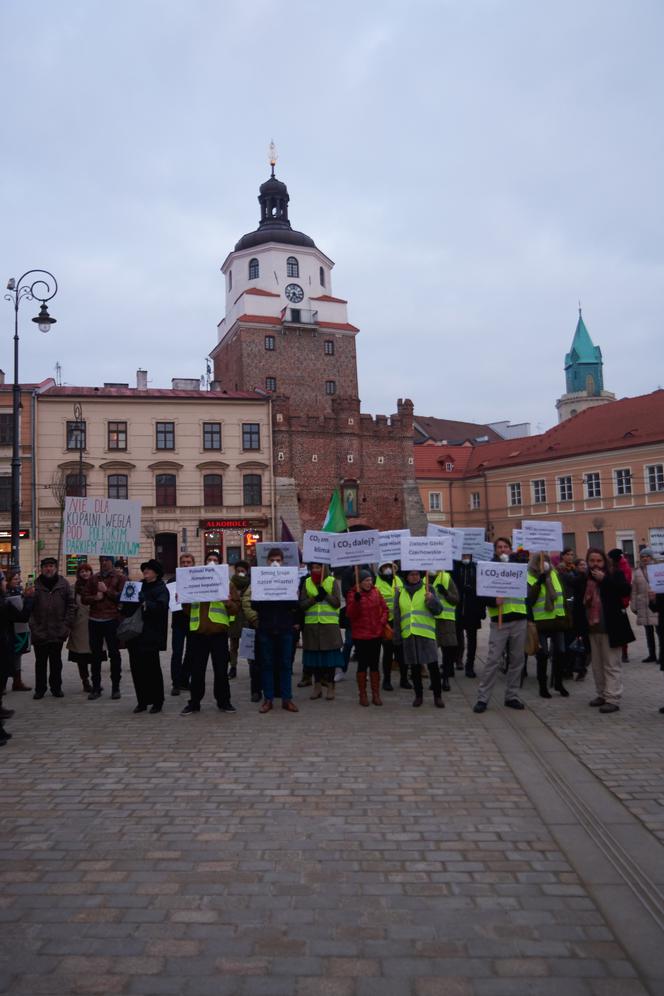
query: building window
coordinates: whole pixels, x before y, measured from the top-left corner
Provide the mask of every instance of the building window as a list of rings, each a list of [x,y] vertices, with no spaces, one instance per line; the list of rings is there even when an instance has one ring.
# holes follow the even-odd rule
[[[590,472],[585,475],[585,483],[586,499],[596,499],[601,498],[601,487],[600,472]]]
[[[107,493],[109,499],[128,499],[128,476],[124,474],[116,474],[114,475],[109,475],[107,482]]]
[[[320,285],[325,288],[325,271],[322,265],[319,269],[319,277]]]
[[[242,428],[242,446],[243,450],[260,450],[260,427],[258,423],[243,423]]]
[[[277,388],[277,382],[275,377],[269,376],[265,380],[265,390],[269,392],[276,392]]]
[[[0,415],[0,445],[11,445],[13,442],[13,413],[8,414],[4,413]]]
[[[85,450],[86,446],[86,421],[67,421],[66,426],[66,446],[67,450]]]
[[[573,493],[572,476],[563,476],[558,478],[558,494],[560,502],[571,501],[573,500]]]
[[[288,257],[286,262],[287,270],[287,277],[299,277],[299,265],[298,260],[294,257]]]
[[[175,449],[174,422],[156,422],[156,450],[171,450]]]
[[[441,492],[429,492],[429,511],[434,511],[438,512],[441,511]]]
[[[107,434],[107,446],[108,450],[122,451],[126,451],[127,447],[127,422],[112,421],[108,423]]]
[[[221,450],[222,446],[221,433],[221,423],[217,422],[205,422],[203,425],[203,450]]]
[[[450,461],[447,461],[444,468],[446,472],[452,472],[454,469],[454,463]]]
[[[266,335],[264,342],[266,351],[275,351],[275,337],[272,335]]]
[[[546,494],[546,483],[545,479],[537,479],[532,482],[533,498],[534,504],[541,504],[546,503],[547,499]]]
[[[480,492],[475,491],[470,493],[469,504],[471,510],[476,510],[481,507],[480,498]]]
[[[81,475],[77,472],[67,474],[65,478],[65,493],[66,497],[87,497],[87,478],[85,474]]]
[[[324,354],[330,356],[335,354],[335,344],[333,340],[324,340]]]
[[[659,492],[664,491],[664,464],[658,464],[654,465],[646,465],[647,488],[648,492]]]
[[[262,505],[262,479],[260,475],[256,474],[247,474],[243,476],[243,502],[244,506],[258,506]]]
[[[232,270],[229,270],[228,275],[228,290],[230,291],[232,288]]]
[[[336,394],[336,381],[332,380],[327,380],[325,383],[325,394],[329,396]]]
[[[600,530],[596,531],[588,531],[588,546],[603,550],[604,550],[604,530]]]
[[[11,508],[11,476],[8,475],[0,477],[0,512],[8,512]]]
[[[258,279],[260,270],[259,265],[259,261],[257,258],[253,258],[249,261],[248,268],[248,279],[251,280]]]
[[[576,540],[574,532],[564,533],[562,534],[563,550],[569,548],[576,551]]]
[[[511,483],[508,485],[509,501],[510,506],[519,506],[522,504],[521,483]]]
[[[203,479],[204,501],[204,506],[223,506],[223,482],[222,475],[218,474],[206,474]]]
[[[615,494],[618,496],[627,496],[632,494],[632,477],[630,469],[617,469],[615,472]]]
[[[156,501],[155,503],[157,507],[175,507],[177,504],[176,487],[176,476],[173,474],[162,474],[156,476]]]
[[[358,516],[358,484],[353,481],[342,485],[341,494],[344,511],[346,518],[353,518]]]

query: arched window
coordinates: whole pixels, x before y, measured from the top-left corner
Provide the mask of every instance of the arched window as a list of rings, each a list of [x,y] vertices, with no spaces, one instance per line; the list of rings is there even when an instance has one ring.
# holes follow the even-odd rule
[[[128,499],[128,476],[124,474],[109,475],[107,482],[108,499]]]
[[[229,270],[228,275],[228,291],[232,290],[232,270]]]
[[[321,266],[319,269],[319,275],[320,285],[325,288],[325,272],[324,267]]]
[[[248,268],[248,276],[249,280],[258,279],[259,275],[259,261],[257,258],[253,258],[249,261]]]
[[[247,474],[243,476],[243,504],[246,506],[257,506],[262,505],[262,480],[260,474]]]
[[[204,501],[204,506],[223,506],[223,480],[221,474],[206,474],[203,479]]]
[[[287,258],[286,264],[287,266],[287,277],[299,277],[299,264],[296,258],[291,256]]]
[[[333,380],[329,380],[325,382],[325,394],[329,396],[336,394],[336,382]]]
[[[159,507],[175,507],[177,504],[176,487],[176,476],[173,474],[162,474],[156,476],[156,499],[155,504]]]
[[[68,497],[87,497],[87,478],[85,474],[80,475],[76,472],[74,473],[68,473],[65,478],[65,495]]]

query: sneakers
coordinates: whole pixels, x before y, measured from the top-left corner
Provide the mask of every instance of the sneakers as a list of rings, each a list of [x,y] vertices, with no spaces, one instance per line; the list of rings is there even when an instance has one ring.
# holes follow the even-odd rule
[[[334,679],[335,682],[340,682],[346,680],[346,673],[341,668],[337,668]]]
[[[473,708],[473,712],[479,714],[484,713],[487,709],[487,704],[482,701],[477,701]]]
[[[518,699],[514,698],[505,701],[505,706],[516,710],[525,710],[525,705]]]
[[[192,705],[192,703],[188,703],[181,711],[180,716],[188,716],[200,712],[200,708]]]
[[[233,705],[229,702],[222,705],[218,705],[219,710],[225,713],[234,713],[237,711]]]

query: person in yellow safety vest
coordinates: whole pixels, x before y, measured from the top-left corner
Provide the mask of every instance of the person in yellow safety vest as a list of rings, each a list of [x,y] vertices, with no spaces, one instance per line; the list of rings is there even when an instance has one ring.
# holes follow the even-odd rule
[[[394,602],[394,620],[393,625],[395,646],[401,647],[404,663],[410,667],[415,696],[412,705],[419,708],[423,702],[422,667],[426,666],[429,672],[435,707],[444,708],[438,660],[435,617],[442,611],[442,606],[438,597],[432,589],[427,590],[419,570],[408,570],[405,575],[404,584]]]
[[[314,673],[314,686],[311,698],[315,700],[322,697],[321,683],[325,680],[327,687],[326,699],[331,700],[335,699],[335,668],[344,666],[341,648],[343,643],[339,622],[341,595],[339,584],[331,574],[324,578],[321,564],[311,563],[309,567],[309,576],[304,579],[300,589],[300,608],[303,613],[302,638],[303,654],[303,673]]]
[[[442,679],[442,690],[448,692],[450,688],[449,679],[454,676],[457,653],[456,609],[459,599],[457,588],[450,572],[443,570],[434,575],[432,585],[442,605],[442,611],[436,618],[436,636],[438,645],[442,651],[441,675]]]
[[[527,626],[527,608],[525,598],[503,597],[485,597],[490,621],[490,629],[487,659],[478,690],[478,699],[472,710],[478,714],[486,711],[506,647],[509,651],[509,661],[505,692],[505,706],[521,711],[525,707],[519,696],[520,677],[524,661]],[[508,562],[512,554],[512,545],[510,540],[504,537],[498,537],[494,543],[494,560]]]
[[[539,695],[544,698],[552,698],[547,686],[547,664],[550,655],[552,660],[553,687],[563,697],[570,695],[563,684],[563,674],[565,655],[564,629],[568,628],[563,586],[557,572],[553,570],[548,553],[532,553],[529,561],[527,578],[528,586],[527,601],[538,632],[540,646],[536,654]]]
[[[380,565],[375,582],[375,587],[384,598],[388,609],[388,625],[391,629],[393,625],[395,596],[404,584],[397,574],[395,566],[391,561]],[[391,671],[396,649],[392,638],[384,637],[382,641],[382,665],[383,675],[382,690],[387,691],[393,691],[393,686],[391,680]],[[398,659],[400,671],[400,687],[409,689],[412,687],[408,681],[407,670],[402,661]],[[398,658],[402,657],[399,652]]]
[[[229,653],[228,632],[231,618],[240,611],[240,594],[230,583],[228,600],[185,604],[182,611],[189,614],[189,628],[188,643],[191,671],[190,698],[180,715],[185,716],[200,712],[201,702],[205,694],[205,676],[209,657],[211,657],[214,676],[213,693],[218,707],[222,712],[231,713],[236,711],[232,704],[228,674]]]

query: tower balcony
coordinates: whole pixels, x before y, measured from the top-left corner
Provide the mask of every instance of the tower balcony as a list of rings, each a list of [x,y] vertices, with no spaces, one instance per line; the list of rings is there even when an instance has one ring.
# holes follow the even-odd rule
[[[314,325],[318,324],[318,311],[305,308],[291,307],[289,306],[282,311],[282,324]]]

